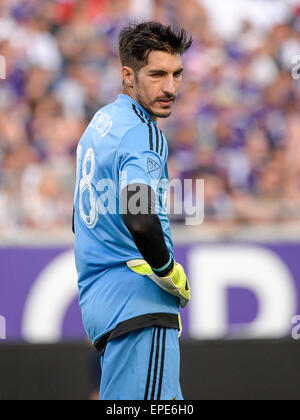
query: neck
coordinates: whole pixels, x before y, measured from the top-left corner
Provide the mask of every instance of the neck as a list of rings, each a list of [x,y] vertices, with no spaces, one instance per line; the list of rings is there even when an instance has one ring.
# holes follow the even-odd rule
[[[142,105],[136,96],[134,92],[133,88],[126,86],[123,85],[122,90],[122,94],[124,94],[130,97],[135,101],[141,106],[144,108],[143,103]],[[149,112],[151,117],[154,122],[157,122],[157,117],[153,115],[149,110],[148,113]]]

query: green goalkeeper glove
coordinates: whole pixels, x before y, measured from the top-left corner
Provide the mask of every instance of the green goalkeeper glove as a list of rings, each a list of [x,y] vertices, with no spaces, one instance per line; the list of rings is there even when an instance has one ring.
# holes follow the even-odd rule
[[[175,263],[174,267],[172,271],[168,276],[164,277],[160,277],[155,274],[149,264],[145,260],[139,259],[127,261],[127,266],[133,271],[138,274],[149,277],[153,281],[161,288],[168,293],[177,297],[180,299],[180,305],[184,308],[188,303],[190,299],[190,286],[187,278],[183,268],[179,263]]]

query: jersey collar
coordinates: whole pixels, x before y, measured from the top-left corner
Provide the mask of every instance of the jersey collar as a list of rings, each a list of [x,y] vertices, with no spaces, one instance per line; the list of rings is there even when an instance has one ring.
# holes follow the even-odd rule
[[[133,104],[137,106],[142,112],[148,116],[153,124],[157,124],[151,117],[151,115],[138,103],[132,98],[129,96],[125,94],[120,94],[118,98],[118,101],[121,102],[125,102]]]

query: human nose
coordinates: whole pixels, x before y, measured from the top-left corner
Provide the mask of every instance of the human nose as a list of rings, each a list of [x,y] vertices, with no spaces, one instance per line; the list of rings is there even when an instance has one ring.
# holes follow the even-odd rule
[[[171,76],[165,79],[163,88],[164,92],[170,94],[175,95],[176,91],[175,82],[173,77]]]

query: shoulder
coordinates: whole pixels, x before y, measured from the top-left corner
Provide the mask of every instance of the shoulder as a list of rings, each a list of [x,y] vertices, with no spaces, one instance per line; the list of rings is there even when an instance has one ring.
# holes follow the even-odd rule
[[[166,155],[167,151],[166,139],[162,132],[156,124],[144,113],[139,109],[135,107],[136,116],[139,119],[135,121],[135,125],[131,127],[123,136],[120,145],[120,150],[150,152],[152,152],[160,156],[161,160],[165,160]]]

